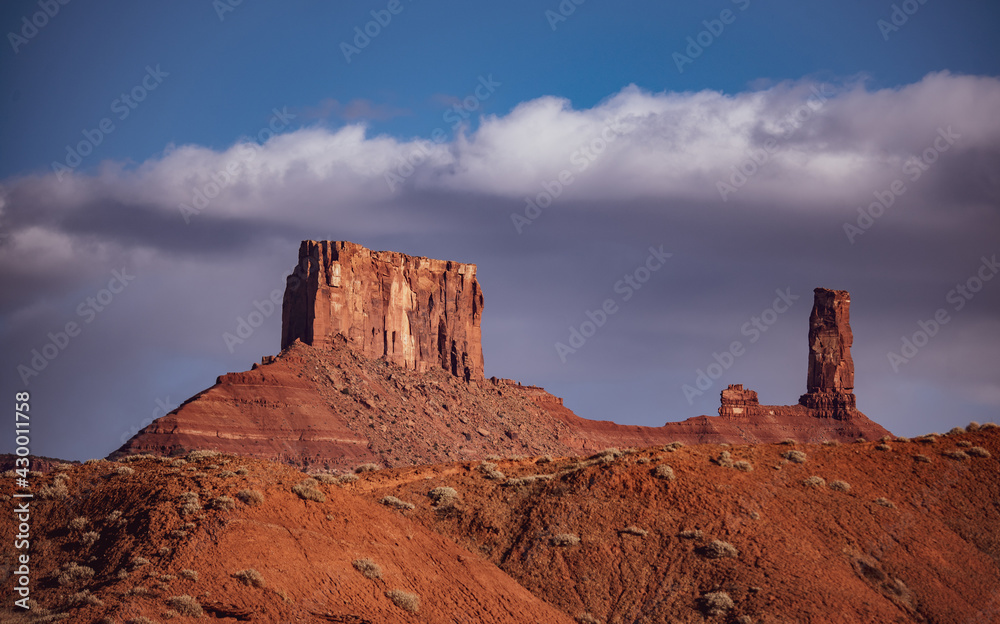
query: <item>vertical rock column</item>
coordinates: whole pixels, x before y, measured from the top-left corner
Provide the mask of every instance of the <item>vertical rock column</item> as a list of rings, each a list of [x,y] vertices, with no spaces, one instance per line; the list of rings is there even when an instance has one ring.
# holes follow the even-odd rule
[[[799,403],[817,411],[817,416],[845,419],[850,417],[855,411],[854,380],[854,366],[850,351],[853,341],[853,336],[849,322],[850,294],[846,291],[815,288],[814,293],[814,305],[810,315],[807,393],[800,397]]]
[[[338,334],[343,335],[354,348],[370,358],[382,357],[401,366],[422,372],[436,366],[467,380],[483,380],[483,361],[480,324],[484,297],[476,279],[476,265],[418,257],[394,252],[376,251],[345,241],[302,241],[299,252],[299,264],[287,281],[282,310],[282,349],[286,348],[297,339],[314,346],[325,346]]]

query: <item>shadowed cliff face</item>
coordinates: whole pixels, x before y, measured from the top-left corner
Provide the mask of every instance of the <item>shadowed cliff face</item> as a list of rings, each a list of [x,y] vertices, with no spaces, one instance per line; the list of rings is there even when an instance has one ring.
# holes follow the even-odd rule
[[[476,279],[476,265],[411,256],[394,252],[374,251],[347,241],[303,241],[300,247],[298,267],[289,278],[284,297],[282,317],[282,349],[287,348],[297,339],[314,346],[328,346],[336,334],[342,334],[354,349],[371,358],[383,357],[388,361],[419,372],[439,367],[467,381],[483,379],[483,360],[480,327],[484,296]]]

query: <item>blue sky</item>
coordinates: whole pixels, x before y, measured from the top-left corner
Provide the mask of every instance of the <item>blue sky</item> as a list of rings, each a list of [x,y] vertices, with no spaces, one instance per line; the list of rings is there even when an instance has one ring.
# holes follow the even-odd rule
[[[220,17],[209,0],[162,3],[69,3],[15,53],[9,39],[0,61],[2,84],[0,177],[47,168],[84,129],[96,127],[116,97],[140,83],[148,65],[159,66],[170,76],[86,161],[85,168],[105,158],[139,162],[162,151],[169,143],[223,147],[264,124],[273,106],[296,110],[319,109],[325,100],[363,100],[398,112],[398,117],[371,120],[371,130],[404,137],[425,136],[442,124],[443,96],[463,98],[472,91],[479,75],[492,75],[502,86],[482,109],[502,115],[521,102],[546,95],[567,97],[576,108],[590,107],[631,83],[653,92],[713,89],[731,93],[777,81],[814,77],[838,81],[864,74],[874,88],[912,83],[933,71],[995,75],[1000,67],[995,42],[1000,7],[991,2],[929,0],[886,42],[876,22],[891,17],[891,3],[865,1],[767,2],[584,2],[553,31],[544,11],[558,9],[558,2],[442,3],[401,0],[402,9],[361,53],[346,62],[340,46],[388,3],[257,2],[246,0]],[[671,56],[726,10],[736,17],[681,74]],[[5,32],[19,32],[22,18],[40,11],[37,2],[5,2],[2,21]],[[336,126],[344,121],[333,114],[325,122]],[[298,124],[318,121],[299,116]]]
[[[1000,404],[1000,280],[986,282],[959,312],[948,296],[1000,251],[1000,52],[996,36],[1000,5],[984,1],[640,2],[434,3],[418,0],[337,3],[244,1],[221,14],[212,0],[147,3],[7,2],[0,11],[6,46],[0,49],[0,338],[4,356],[3,395],[28,387],[48,419],[38,426],[35,452],[77,459],[105,455],[152,416],[278,349],[280,318],[273,316],[244,344],[229,350],[221,337],[292,269],[300,239],[352,240],[370,247],[476,263],[486,298],[483,326],[486,373],[547,387],[581,416],[652,425],[715,412],[725,383],[744,383],[769,404],[792,404],[804,390],[806,330],[812,287],[851,290],[859,408],[904,436],[995,418]],[[555,348],[657,244],[675,255],[585,346],[562,362]],[[697,399],[688,401],[682,389],[774,299],[774,290],[790,288],[803,298]],[[20,369],[68,322],[87,321],[78,310],[122,269],[136,278],[37,374],[25,378]],[[953,318],[911,361],[893,368],[889,355],[942,307]],[[518,223],[528,199],[543,196],[563,171],[573,176],[539,217]],[[397,11],[348,63],[343,48],[376,18]],[[874,218],[858,216],[897,180],[906,185]],[[218,197],[185,212],[214,181],[222,181]],[[470,109],[456,128],[454,106],[466,101]],[[72,164],[66,149],[93,149]],[[679,70],[676,54],[693,56]],[[122,102],[134,89],[141,102]]]

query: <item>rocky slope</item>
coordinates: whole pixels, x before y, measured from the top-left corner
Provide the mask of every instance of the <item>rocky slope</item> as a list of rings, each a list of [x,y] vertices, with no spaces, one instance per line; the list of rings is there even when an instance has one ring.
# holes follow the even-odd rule
[[[0,622],[66,621],[75,624],[202,621],[199,615],[226,622],[380,623],[403,622],[476,624],[482,622],[571,624],[572,619],[538,599],[489,562],[391,508],[352,494],[336,485],[313,482],[287,466],[239,457],[198,454],[183,460],[141,459],[124,463],[102,461],[51,474],[36,482],[35,491],[40,497],[30,503],[30,563],[33,609],[26,614],[6,600],[0,608]],[[0,555],[5,563],[14,561],[14,522],[0,522]],[[13,567],[0,569],[4,596],[13,596]]]
[[[1000,619],[1000,429],[970,426],[970,431],[926,438],[831,445],[800,444],[664,446],[608,451],[591,457],[520,457],[379,470],[313,480],[287,466],[240,456],[195,452],[182,459],[133,456],[119,462],[97,461],[34,478],[31,524],[32,616],[0,606],[0,622],[189,622],[198,612],[225,622],[462,622],[773,624],[795,622],[988,624]],[[13,562],[14,522],[0,523],[0,558]],[[0,570],[0,586],[12,596],[13,567]]]
[[[348,487],[375,500],[390,495],[416,505],[410,516],[491,560],[532,592],[582,622],[772,623],[807,622],[850,624],[869,622],[965,624],[1000,622],[1000,429],[991,428],[939,437],[835,445],[787,445],[660,447],[606,453],[581,461],[576,458],[498,460],[487,465],[470,463],[381,471]],[[427,494],[439,486],[455,489],[453,506],[432,506]]]

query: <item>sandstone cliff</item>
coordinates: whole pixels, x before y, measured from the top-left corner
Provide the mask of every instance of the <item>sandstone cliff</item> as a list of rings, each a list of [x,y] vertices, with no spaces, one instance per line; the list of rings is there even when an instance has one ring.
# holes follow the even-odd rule
[[[358,352],[373,358],[381,357],[402,367],[422,372],[432,368],[441,368],[468,381],[483,379],[483,360],[480,325],[483,306],[483,295],[476,277],[476,266],[385,251],[373,251],[354,243],[342,241],[303,241],[300,247],[298,268],[288,279],[282,309],[282,349],[288,347],[297,339],[314,346],[327,346],[337,334],[342,334]]]

